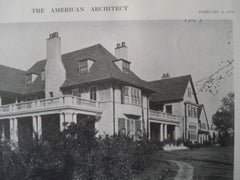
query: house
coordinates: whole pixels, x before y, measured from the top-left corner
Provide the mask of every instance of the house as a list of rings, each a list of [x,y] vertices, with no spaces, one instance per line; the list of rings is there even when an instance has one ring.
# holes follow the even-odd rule
[[[151,94],[150,99],[150,133],[151,138],[156,139],[160,139],[160,141],[167,139],[174,139],[183,138],[192,141],[198,141],[199,119],[200,114],[198,114],[200,106],[191,76],[189,75],[171,78],[168,73],[163,75],[162,79],[154,81],[149,82],[149,85],[156,90],[156,93]],[[201,122],[206,124],[206,120]]]
[[[157,138],[159,141],[165,139],[189,138],[192,140],[197,140],[197,134],[199,126],[197,113],[199,105],[191,77],[190,75],[176,78],[170,78],[166,77],[158,81],[147,82],[139,78],[131,69],[131,61],[128,57],[128,49],[125,42],[118,43],[115,49],[115,56],[99,44],[89,47],[64,54],[61,53],[61,39],[56,31],[47,38],[47,45],[46,59],[37,62],[26,71],[16,69],[4,66],[0,66],[1,79],[0,84],[0,135],[1,139],[9,139],[15,142],[19,142],[33,138],[37,135],[44,139],[48,139],[58,132],[64,130],[70,122],[78,123],[86,118],[91,119],[93,126],[97,129],[99,134],[114,134],[119,132],[130,135],[136,138],[143,133],[147,133],[152,138]]]
[[[203,143],[206,141],[209,141],[210,135],[210,129],[207,117],[205,108],[203,104],[201,104],[200,106],[199,104],[198,113],[199,122],[198,135],[198,142],[202,144]]]

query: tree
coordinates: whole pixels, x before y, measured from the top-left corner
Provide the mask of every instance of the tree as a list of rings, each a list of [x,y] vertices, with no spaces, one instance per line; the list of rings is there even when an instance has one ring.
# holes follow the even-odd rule
[[[229,92],[227,96],[222,99],[222,105],[212,117],[212,120],[213,122],[216,126],[219,131],[219,136],[220,142],[222,145],[226,145],[233,142],[233,138],[229,132],[229,130],[233,130],[234,126],[234,94],[233,92]]]

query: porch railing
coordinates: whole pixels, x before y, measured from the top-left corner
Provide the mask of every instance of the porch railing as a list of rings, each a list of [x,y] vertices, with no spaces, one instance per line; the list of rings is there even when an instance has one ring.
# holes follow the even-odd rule
[[[65,95],[61,97],[59,97],[46,99],[42,99],[30,101],[23,102],[5,105],[0,106],[0,113],[15,112],[29,110],[46,108],[50,107],[67,106],[73,106],[87,108],[99,108],[99,104],[97,101],[82,99],[78,97],[70,95]]]
[[[179,116],[174,115],[166,113],[159,111],[150,110],[150,118],[155,118],[165,120],[175,121],[180,122],[181,117]]]

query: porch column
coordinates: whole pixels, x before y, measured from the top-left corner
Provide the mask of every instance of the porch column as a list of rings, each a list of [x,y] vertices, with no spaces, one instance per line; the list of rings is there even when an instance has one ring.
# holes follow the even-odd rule
[[[164,127],[164,139],[168,139],[167,134],[167,124],[165,124]]]
[[[2,104],[2,97],[0,95],[0,107]]]
[[[38,115],[37,118],[37,132],[39,139],[42,135],[42,119],[41,115]]]
[[[18,129],[17,118],[11,118],[10,121],[10,138],[13,142],[17,142],[18,140]]]
[[[1,124],[2,136],[2,140],[5,140],[5,129],[3,121]]]
[[[38,125],[37,120],[37,116],[32,116],[33,132],[33,138],[36,138],[37,130],[38,132],[37,127]]]
[[[175,139],[176,141],[179,137],[179,131],[178,133],[179,127],[177,126],[175,126],[175,131],[174,129],[175,133]]]
[[[60,113],[60,131],[63,131],[65,129],[65,125],[64,114],[62,113]]]
[[[70,125],[71,121],[72,123],[73,113],[67,112],[65,114],[65,123],[68,123],[67,126]]]
[[[163,124],[161,122],[160,127],[160,141],[163,141],[164,137],[163,139]]]
[[[77,114],[75,113],[73,113],[73,117],[72,122],[76,124],[77,124]]]

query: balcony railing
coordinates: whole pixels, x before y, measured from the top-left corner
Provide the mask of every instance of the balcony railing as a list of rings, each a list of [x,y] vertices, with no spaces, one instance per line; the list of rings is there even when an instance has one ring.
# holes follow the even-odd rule
[[[158,119],[160,120],[171,121],[180,122],[180,121],[182,117],[181,116],[171,115],[173,114],[164,113],[160,111],[158,111],[150,110],[150,118]]]
[[[73,106],[85,108],[97,109],[99,108],[99,104],[97,101],[82,99],[78,97],[70,95],[65,95],[65,96],[47,99],[42,99],[30,101],[23,102],[19,103],[4,105],[0,106],[0,114],[2,114],[12,112],[17,112],[29,110],[34,110],[48,108],[52,107],[69,106]]]

